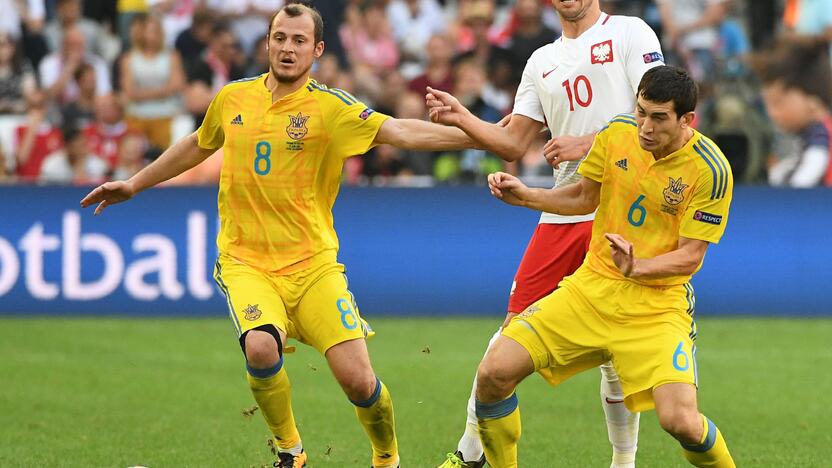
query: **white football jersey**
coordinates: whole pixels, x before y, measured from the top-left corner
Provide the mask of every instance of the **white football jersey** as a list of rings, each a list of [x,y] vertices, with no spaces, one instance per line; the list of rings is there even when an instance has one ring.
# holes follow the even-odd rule
[[[547,125],[553,136],[581,136],[597,132],[605,126],[615,115],[634,112],[636,90],[643,75],[647,70],[664,62],[658,38],[650,27],[640,18],[625,16],[612,16],[602,13],[595,24],[576,38],[560,37],[554,42],[535,51],[527,62],[518,88],[512,113],[523,115]],[[580,180],[577,171],[580,160],[560,164],[560,169],[554,171],[556,188]],[[594,214],[578,216],[564,216],[543,212],[540,223],[574,223],[594,219]]]

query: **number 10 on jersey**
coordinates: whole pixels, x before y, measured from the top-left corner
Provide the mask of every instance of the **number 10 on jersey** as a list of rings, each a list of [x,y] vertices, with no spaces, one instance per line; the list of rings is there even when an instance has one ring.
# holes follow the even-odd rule
[[[570,80],[563,81],[562,86],[565,88],[569,102],[570,111],[575,111],[575,103],[582,107],[587,107],[591,104],[593,96],[592,88],[589,79],[584,75],[580,75],[570,83]]]

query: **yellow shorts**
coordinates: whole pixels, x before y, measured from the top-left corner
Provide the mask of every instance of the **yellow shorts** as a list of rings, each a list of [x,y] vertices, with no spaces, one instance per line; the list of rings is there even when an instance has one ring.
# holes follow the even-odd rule
[[[639,412],[654,408],[652,389],[667,383],[697,383],[694,340],[695,326],[693,319],[693,289],[688,285],[649,287],[627,281],[610,279],[597,274],[582,266],[575,274],[564,279],[554,292],[533,304],[512,320],[503,333],[523,346],[533,359],[536,371],[553,385],[557,385],[577,373],[599,365],[611,359],[619,375],[628,409]]]
[[[226,298],[232,320],[238,337],[247,331],[265,325],[272,325],[285,332],[287,336],[314,347],[323,354],[334,345],[354,339],[365,338],[373,334],[369,326],[360,316],[352,294],[348,289],[344,266],[336,261],[334,255],[323,254],[311,259],[309,267],[292,274],[280,275],[263,271],[221,254],[215,265],[214,279]]]

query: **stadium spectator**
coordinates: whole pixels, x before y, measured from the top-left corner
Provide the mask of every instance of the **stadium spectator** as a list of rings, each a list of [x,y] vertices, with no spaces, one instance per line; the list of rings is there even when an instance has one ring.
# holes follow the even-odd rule
[[[513,60],[510,52],[494,44],[491,38],[490,31],[493,23],[494,7],[492,0],[472,0],[460,6],[460,11],[462,22],[468,29],[471,39],[471,47],[455,59],[457,63],[465,61],[472,61],[485,68],[490,86],[481,90],[484,100],[501,111],[507,111],[511,105],[511,99],[518,83],[514,82]]]
[[[187,79],[188,83],[185,93],[185,106],[194,118],[196,127],[200,125],[211,101],[216,93],[227,83],[244,77],[244,70],[235,62],[238,54],[238,42],[236,36],[226,24],[219,24],[214,27],[210,44],[205,54],[198,60],[194,62],[192,67],[187,72]]]
[[[122,49],[126,49],[132,46],[133,35],[131,31],[133,21],[135,16],[146,16],[149,11],[149,6],[147,0],[117,0],[116,4],[117,16],[117,20],[116,31],[120,40],[122,45]]]
[[[117,156],[117,162],[112,172],[112,180],[125,180],[133,176],[145,166],[145,153],[147,146],[147,141],[142,135],[134,133],[127,133],[121,140],[118,145]]]
[[[340,75],[347,73],[340,68],[339,62],[336,56],[328,53],[324,53],[321,58],[317,61],[316,66],[313,72],[313,78],[319,83],[327,85],[329,87],[340,87],[337,84]]]
[[[798,35],[820,37],[824,38],[828,41],[832,41],[832,3],[827,0],[786,0],[785,5],[783,22],[789,31]]]
[[[205,0],[146,0],[150,10],[149,13],[159,16],[161,16],[167,47],[174,47],[173,43],[180,33],[191,26],[193,16],[197,8]]]
[[[178,52],[165,47],[164,34],[161,23],[157,17],[149,17],[144,26],[144,35],[140,45],[121,62],[121,87],[127,102],[127,121],[130,128],[147,136],[151,144],[159,148],[165,148],[171,143],[171,125],[174,116],[178,114],[181,107],[180,94],[185,84],[185,73]]]
[[[533,52],[539,48],[554,41],[558,33],[544,24],[542,17],[543,9],[539,0],[517,0],[513,13],[516,18],[516,24],[508,42],[507,49],[511,55],[514,72],[513,81],[519,83],[526,62]]]
[[[109,167],[114,168],[117,162],[120,141],[127,133],[128,127],[124,117],[123,109],[118,99],[113,95],[98,96],[95,101],[95,118],[91,124],[84,129],[88,144],[92,152],[107,162]]]
[[[437,159],[435,167],[435,175],[439,181],[454,182],[467,182],[482,181],[491,172],[503,170],[503,164],[501,160],[486,151],[479,149],[468,148],[458,152],[446,152]],[[452,94],[473,114],[480,119],[487,122],[496,123],[502,118],[501,112],[486,102],[482,96],[487,84],[486,69],[475,60],[468,60],[459,64],[456,71],[455,84]]]
[[[693,78],[702,85],[710,83],[716,70],[715,53],[719,40],[718,27],[726,15],[727,0],[656,0],[661,18],[663,37],[663,48],[667,62],[683,66],[689,70]]]
[[[7,32],[0,32],[0,114],[25,114],[27,109],[27,101],[32,98],[33,93],[37,90],[37,84],[34,72],[28,62],[24,59],[21,51],[12,35]]]
[[[217,23],[216,19],[213,13],[205,9],[200,9],[195,12],[191,26],[187,29],[181,32],[175,41],[175,47],[182,58],[186,68],[190,67],[194,61],[200,58],[205,51],[211,39],[212,33]]]
[[[62,130],[64,147],[46,157],[41,167],[39,181],[44,183],[85,185],[99,183],[104,180],[109,170],[107,163],[90,153],[87,140],[84,134],[76,128],[69,127]]]
[[[207,6],[215,13],[219,20],[228,23],[240,42],[242,51],[247,55],[251,55],[255,43],[267,34],[269,22],[272,15],[281,8],[284,2],[283,0],[206,0]]]
[[[436,34],[429,39],[426,48],[426,53],[427,59],[424,73],[416,77],[409,82],[408,87],[412,92],[423,95],[426,91],[426,86],[445,91],[450,91],[453,86],[453,73],[452,60],[454,52],[454,47],[450,37],[446,34]]]
[[[246,65],[245,76],[250,77],[259,75],[269,71],[268,51],[266,50],[267,39],[264,34],[255,44],[252,52]]]
[[[130,43],[123,43],[122,53],[115,59],[112,69],[112,82],[115,90],[121,91],[121,76],[122,64],[130,54],[138,50],[141,50],[145,29],[144,27],[149,15],[141,13],[137,13],[130,16],[129,31]]]
[[[398,45],[404,61],[417,62],[423,62],[426,58],[426,52],[429,47],[429,41],[433,36],[445,32],[447,27],[443,11],[436,0],[393,0],[387,5],[386,14],[392,29],[393,36]]]
[[[43,0],[0,0],[0,29],[0,33],[5,33],[11,36],[14,40],[19,41],[23,39],[24,32],[35,33],[41,33],[43,28],[46,12]]]
[[[26,182],[37,181],[43,161],[51,153],[61,148],[63,144],[60,130],[50,125],[46,118],[47,110],[47,100],[45,94],[37,91],[32,97],[27,115],[26,122],[15,129],[17,145],[17,151],[15,157],[15,170],[18,180]]]
[[[86,55],[100,55],[102,51],[101,37],[102,33],[100,25],[94,21],[82,16],[82,0],[57,0],[56,11],[56,16],[45,25],[44,34],[50,51],[54,52],[62,49],[62,42],[65,38],[65,34],[68,29],[78,29],[83,35]]]
[[[108,68],[104,60],[95,55],[85,53],[85,40],[81,29],[70,27],[63,30],[63,41],[61,49],[46,56],[40,64],[38,68],[41,84],[49,99],[54,99],[61,104],[70,102],[78,96],[78,88],[73,78],[76,72],[83,63],[87,63],[95,69],[96,75],[96,95],[109,94],[112,90]]]
[[[384,10],[380,4],[372,2],[360,8],[353,6],[349,7],[346,21],[339,30],[339,35],[350,62],[357,73],[371,72],[378,75],[395,69],[399,62],[399,52]]]
[[[403,166],[399,174],[404,175],[429,176],[433,174],[433,164],[439,153],[416,150],[398,149]],[[395,109],[395,117],[405,119],[425,119],[427,115],[424,97],[425,93],[424,88],[421,93],[407,93],[399,100]]]
[[[792,38],[781,42],[772,49],[761,51],[752,57],[752,66],[763,84],[763,97],[768,114],[777,127],[788,134],[798,136],[800,143],[798,151],[771,160],[768,177],[771,185],[805,188],[821,185],[832,187],[832,153],[832,117],[829,110],[832,105],[832,75],[827,44],[823,39],[809,38]]]
[[[83,129],[94,120],[94,105],[97,86],[95,69],[90,65],[86,63],[82,63],[75,72],[73,77],[78,90],[78,95],[71,101],[60,107],[62,126]]]

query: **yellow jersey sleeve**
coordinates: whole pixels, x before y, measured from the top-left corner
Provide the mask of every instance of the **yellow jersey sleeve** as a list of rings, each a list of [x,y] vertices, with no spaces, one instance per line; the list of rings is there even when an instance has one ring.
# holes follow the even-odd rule
[[[592,146],[589,152],[578,168],[578,173],[583,176],[600,183],[602,183],[606,165],[607,145],[610,133],[606,128],[595,136]]]
[[[360,101],[355,101],[351,104],[343,107],[339,113],[335,124],[331,132],[331,143],[344,158],[364,154],[376,145],[375,138],[382,124],[390,117],[369,108]]]
[[[227,86],[219,91],[210,104],[203,121],[197,132],[198,144],[201,148],[208,149],[218,149],[223,146],[225,136],[222,124],[222,112],[223,104],[227,95]]]
[[[724,233],[727,223],[730,205],[732,199],[733,179],[730,166],[723,156],[710,145],[711,153],[715,156],[710,159],[713,168],[705,171],[708,175],[695,187],[691,201],[687,207],[680,225],[680,236],[688,238],[701,240],[717,244]]]

